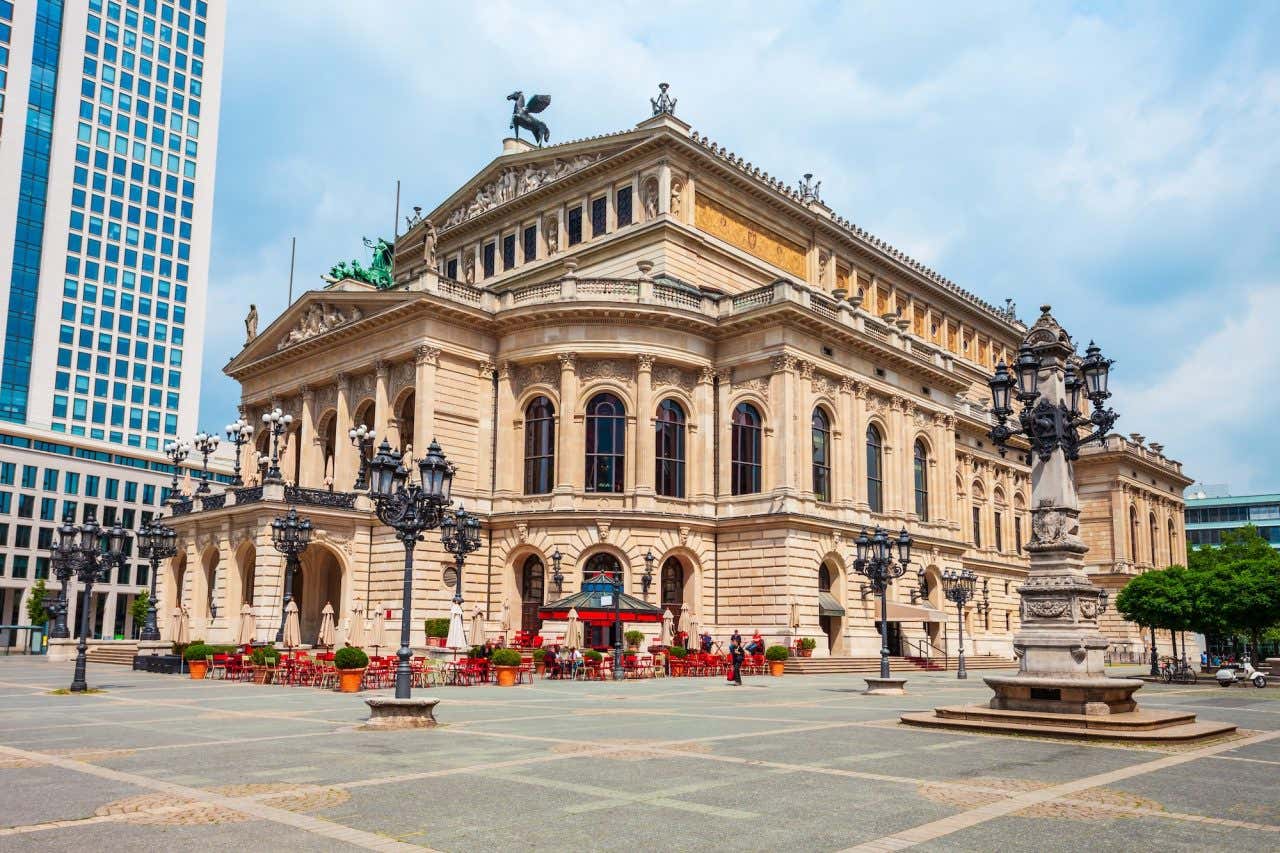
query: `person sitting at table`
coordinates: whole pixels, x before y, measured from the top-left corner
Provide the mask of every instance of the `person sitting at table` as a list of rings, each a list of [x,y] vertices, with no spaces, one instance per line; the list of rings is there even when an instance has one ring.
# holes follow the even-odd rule
[[[570,672],[571,676],[576,676],[576,672],[584,664],[584,657],[582,651],[576,648],[570,652]]]
[[[754,633],[751,641],[746,647],[747,653],[754,655],[763,654],[765,648],[763,638],[758,628]]]
[[[701,636],[700,641],[701,649],[704,654],[710,654],[712,649],[713,640],[709,632],[704,631],[704,632]]]

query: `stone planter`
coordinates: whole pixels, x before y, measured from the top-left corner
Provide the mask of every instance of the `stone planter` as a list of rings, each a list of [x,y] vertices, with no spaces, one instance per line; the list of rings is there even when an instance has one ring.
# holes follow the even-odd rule
[[[337,670],[339,678],[339,692],[348,693],[352,693],[359,692],[365,670],[361,669],[341,669]]]
[[[519,669],[519,667],[495,666],[497,685],[507,687],[516,685]]]
[[[208,663],[205,659],[188,661],[188,666],[190,678],[198,680],[205,678],[208,667]]]
[[[768,661],[770,676],[779,677],[783,675],[785,667],[785,660],[781,661]]]

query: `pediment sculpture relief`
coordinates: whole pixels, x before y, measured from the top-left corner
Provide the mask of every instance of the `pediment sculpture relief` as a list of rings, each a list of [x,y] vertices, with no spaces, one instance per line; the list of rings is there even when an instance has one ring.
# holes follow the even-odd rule
[[[444,223],[446,229],[459,224],[542,186],[577,171],[602,159],[604,154],[598,152],[594,154],[581,154],[571,158],[557,158],[549,165],[529,164],[523,167],[513,166],[503,170],[495,180],[481,186],[470,200],[454,209]]]
[[[322,303],[315,303],[307,309],[294,328],[283,337],[277,345],[277,350],[282,350],[287,347],[320,335],[347,324],[357,322],[365,316],[360,306],[352,306],[345,314],[337,305]]]

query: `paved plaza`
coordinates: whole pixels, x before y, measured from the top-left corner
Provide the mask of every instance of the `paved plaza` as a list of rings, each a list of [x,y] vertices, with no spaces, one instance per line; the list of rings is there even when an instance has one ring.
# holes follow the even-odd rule
[[[442,726],[432,730],[368,732],[356,729],[368,713],[361,698],[312,689],[201,681],[91,665],[90,684],[106,692],[84,696],[52,695],[70,682],[71,666],[29,658],[0,658],[0,848],[7,851],[231,849],[318,850],[431,848],[444,851],[577,850],[887,850],[915,846],[923,850],[1280,849],[1280,690],[1147,686],[1138,693],[1147,708],[1192,709],[1203,718],[1236,722],[1242,731],[1234,738],[1187,746],[1115,746],[911,729],[896,722],[900,712],[986,699],[980,673],[964,684],[944,673],[914,674],[905,697],[866,697],[856,676],[753,677],[738,689],[715,679],[668,679],[617,684],[542,682],[513,689],[482,687],[433,689]]]

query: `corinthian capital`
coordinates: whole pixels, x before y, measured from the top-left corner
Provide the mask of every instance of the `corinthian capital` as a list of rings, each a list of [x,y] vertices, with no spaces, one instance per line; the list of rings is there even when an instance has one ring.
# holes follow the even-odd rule
[[[415,348],[415,362],[419,365],[425,365],[438,366],[438,360],[441,350],[438,348],[425,345],[421,345]]]

